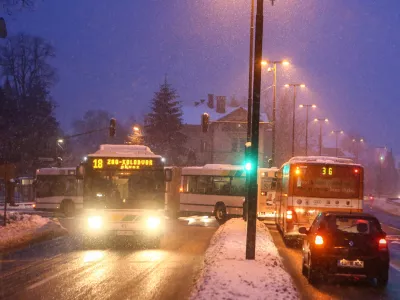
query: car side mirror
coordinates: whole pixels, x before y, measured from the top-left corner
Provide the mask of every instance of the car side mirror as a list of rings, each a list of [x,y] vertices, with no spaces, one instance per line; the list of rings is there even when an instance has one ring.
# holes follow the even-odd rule
[[[300,227],[298,230],[300,234],[308,234],[308,231],[306,227]]]

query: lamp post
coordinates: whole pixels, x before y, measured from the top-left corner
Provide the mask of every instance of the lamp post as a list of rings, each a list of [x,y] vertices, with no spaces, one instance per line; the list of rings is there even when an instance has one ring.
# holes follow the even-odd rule
[[[359,154],[359,144],[364,143],[364,139],[362,138],[361,137],[358,141],[356,138],[353,138],[352,141],[356,146],[356,150],[355,152],[356,158],[356,162],[358,162]]]
[[[293,97],[293,110],[292,131],[292,158],[294,155],[294,148],[295,130],[295,109],[296,103],[295,105],[296,99],[296,91],[297,87],[305,88],[305,84],[299,83],[291,83],[289,84],[285,84],[285,87],[293,87],[294,92]]]
[[[299,108],[306,108],[306,126],[305,143],[305,155],[308,156],[308,132],[309,114],[309,108],[314,108],[318,107],[314,104],[301,104],[300,103]]]
[[[319,156],[322,156],[322,124],[329,122],[327,118],[315,118],[314,121],[319,123],[320,127],[319,140]]]
[[[380,153],[379,155],[379,173],[378,190],[378,199],[380,199],[382,186],[382,164],[384,163],[386,154],[386,146],[382,146],[384,147],[377,147],[377,149],[384,149],[385,151],[384,155],[383,153]]]
[[[338,136],[339,134],[343,134],[345,132],[342,130],[334,130],[330,133],[335,134],[336,141],[335,148],[335,152],[337,158],[338,156]]]
[[[269,67],[267,71],[273,71],[273,97],[272,118],[272,147],[271,156],[272,164],[276,163],[275,162],[275,158],[276,138],[276,97],[277,75],[277,66],[278,64],[285,65],[290,65],[289,61],[285,60],[273,61],[267,60],[262,61],[262,66],[268,66],[266,65],[272,64],[273,68]]]

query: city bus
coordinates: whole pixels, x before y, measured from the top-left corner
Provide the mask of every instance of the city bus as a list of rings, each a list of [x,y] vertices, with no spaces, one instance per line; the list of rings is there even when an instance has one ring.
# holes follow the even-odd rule
[[[277,176],[278,168],[258,168],[258,194],[257,215],[258,219],[266,223],[275,223],[275,218],[276,208],[275,201],[277,181]]]
[[[83,188],[82,181],[76,179],[76,168],[44,168],[36,170],[35,189],[36,193],[35,202],[35,210],[59,210],[67,216],[72,216],[79,210],[83,208]]]
[[[161,239],[164,233],[165,211],[165,177],[163,160],[161,156],[153,153],[148,147],[140,145],[101,145],[98,151],[88,155],[77,169],[77,178],[82,178],[84,183],[83,192],[84,215],[85,223],[82,228],[85,237],[92,239],[123,236],[127,239],[127,236],[138,237],[151,243],[155,246],[159,245]]]
[[[222,223],[226,221],[228,217],[235,216],[243,216],[243,207],[246,191],[246,173],[243,166],[239,166],[223,164],[208,164],[200,167],[184,167],[181,172],[180,203],[180,215],[191,215],[195,214],[208,215],[214,215],[218,222]]]
[[[276,223],[279,230],[284,238],[285,242],[295,239],[303,238],[298,232],[298,228],[303,226],[309,228],[319,212],[326,211],[361,212],[363,207],[364,172],[363,167],[359,164],[354,163],[351,159],[332,157],[320,157],[294,157],[287,162],[283,164],[278,173],[276,204]]]

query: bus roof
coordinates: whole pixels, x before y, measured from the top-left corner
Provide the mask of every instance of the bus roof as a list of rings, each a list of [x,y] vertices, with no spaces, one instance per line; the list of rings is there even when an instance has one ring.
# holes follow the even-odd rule
[[[244,167],[239,165],[219,164],[207,164],[207,165],[199,167],[200,166],[186,167],[182,168],[182,175],[205,175],[226,176],[245,176],[245,172]]]
[[[359,167],[359,164],[354,163],[352,159],[347,158],[343,158],[324,156],[298,156],[290,159],[286,164],[310,163],[321,164],[337,164],[354,165],[358,165]]]
[[[100,145],[100,149],[94,153],[88,155],[88,157],[126,157],[155,158],[161,158],[161,156],[155,154],[151,151],[149,147],[141,145],[120,145],[104,144]]]
[[[75,175],[76,173],[76,168],[72,167],[58,168],[53,167],[55,168],[45,168],[37,169],[36,174],[37,175]]]

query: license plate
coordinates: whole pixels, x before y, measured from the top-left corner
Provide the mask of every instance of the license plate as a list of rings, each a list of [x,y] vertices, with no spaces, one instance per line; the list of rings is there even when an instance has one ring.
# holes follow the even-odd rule
[[[364,268],[364,262],[359,260],[349,260],[343,259],[338,261],[338,266],[342,267],[357,268]]]
[[[132,231],[117,231],[117,235],[126,236],[131,236],[135,233]]]

